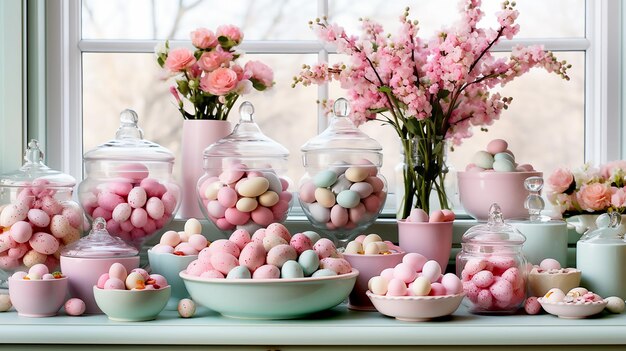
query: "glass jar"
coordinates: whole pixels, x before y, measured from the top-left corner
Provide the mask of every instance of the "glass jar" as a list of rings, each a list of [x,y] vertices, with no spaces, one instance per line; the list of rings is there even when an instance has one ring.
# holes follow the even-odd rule
[[[173,181],[172,174],[174,156],[169,150],[153,142],[143,139],[143,131],[137,126],[138,118],[136,112],[126,109],[120,115],[120,126],[116,133],[115,138],[89,151],[84,154],[85,178],[79,185],[79,200],[90,220],[99,217],[105,218],[107,230],[113,235],[120,237],[138,248],[168,223],[175,215],[180,199],[180,187]]]
[[[525,240],[525,236],[512,226],[504,222],[501,210],[497,204],[493,204],[490,209],[490,213],[488,223],[474,226],[465,233],[462,238],[462,249],[458,254],[456,259],[457,273],[462,279],[467,302],[472,313],[513,313],[519,309],[526,297],[527,263],[522,251],[522,247]]]
[[[23,166],[16,171],[0,175],[0,281],[5,282],[8,275],[17,270],[26,270],[36,264],[44,263],[52,271],[58,269],[60,250],[66,245],[78,240],[82,233],[84,217],[79,205],[71,199],[76,182],[73,177],[50,168],[43,163],[44,154],[39,147],[37,140],[30,140],[25,153]]]
[[[251,234],[258,229],[275,222],[282,222],[286,219],[292,199],[288,179],[282,176],[286,172],[289,153],[286,148],[263,134],[253,118],[254,108],[250,102],[243,102],[239,108],[240,119],[231,134],[206,148],[203,154],[205,174],[198,180],[197,187],[202,213],[224,233],[230,233],[236,229],[245,229]]]
[[[335,114],[331,119],[328,128],[302,146],[303,162],[306,172],[300,182],[298,194],[301,206],[307,217],[315,227],[342,242],[346,242],[373,223],[384,206],[387,194],[387,182],[380,172],[382,164],[382,148],[379,143],[358,129],[349,118],[350,106],[346,99],[341,98],[336,101],[333,109]]]

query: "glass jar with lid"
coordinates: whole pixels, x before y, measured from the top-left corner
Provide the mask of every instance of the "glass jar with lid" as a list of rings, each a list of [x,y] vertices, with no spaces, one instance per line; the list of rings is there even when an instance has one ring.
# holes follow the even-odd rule
[[[25,153],[23,166],[18,170],[0,175],[0,281],[5,282],[8,275],[17,270],[26,270],[36,264],[45,264],[51,272],[59,268],[58,256],[62,247],[79,239],[82,233],[84,218],[79,205],[71,199],[76,182],[73,177],[50,168],[43,162],[44,156],[37,140],[30,140]]]
[[[501,210],[497,204],[493,204],[490,209],[488,223],[471,227],[462,237],[462,249],[458,254],[456,258],[457,273],[462,279],[464,290],[471,311],[475,313],[513,313],[521,307],[526,297],[527,267],[527,262],[523,254],[522,249],[526,237],[512,226],[504,222]]]
[[[326,130],[310,140],[302,146],[303,162],[306,172],[300,182],[298,194],[301,206],[307,217],[315,227],[343,242],[347,241],[370,225],[375,221],[384,205],[387,193],[386,179],[380,173],[383,159],[381,144],[358,129],[349,118],[350,106],[346,99],[340,98],[335,103],[333,108],[334,114]]]
[[[79,186],[79,200],[90,220],[102,216],[107,222],[107,230],[113,235],[118,236],[138,247],[165,226],[175,215],[180,199],[180,187],[174,182],[172,175],[174,156],[169,150],[153,142],[143,139],[143,131],[137,126],[138,118],[136,112],[126,109],[120,115],[120,126],[116,133],[115,138],[89,151],[84,154],[85,178]]]
[[[229,233],[237,229],[245,229],[251,234],[257,230],[276,222],[283,222],[286,218],[291,205],[292,195],[289,189],[289,180],[282,175],[287,171],[289,151],[280,144],[263,134],[253,117],[255,107],[249,102],[243,102],[239,108],[240,118],[232,133],[206,148],[203,154],[205,174],[198,180],[197,186],[201,209],[206,218],[215,224],[218,229],[225,233]]]

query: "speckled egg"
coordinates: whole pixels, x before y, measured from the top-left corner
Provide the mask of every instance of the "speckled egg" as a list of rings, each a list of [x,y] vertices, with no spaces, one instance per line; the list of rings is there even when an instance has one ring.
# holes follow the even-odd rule
[[[281,278],[287,279],[302,278],[304,277],[303,267],[296,261],[294,260],[287,260],[283,265],[281,269]]]
[[[157,220],[162,218],[165,212],[165,208],[163,203],[160,198],[154,197],[150,197],[152,198],[149,198],[146,204],[146,210],[149,216],[153,219]]]
[[[255,270],[253,274],[252,279],[276,279],[280,278],[281,272],[279,268],[273,265],[263,265],[259,267]]]
[[[332,170],[324,170],[319,172],[314,176],[313,181],[314,185],[319,188],[326,188],[332,186],[337,180],[337,173]]]
[[[245,266],[236,266],[227,273],[226,279],[251,279],[252,277],[249,269]]]
[[[275,246],[289,244],[286,240],[281,237],[277,235],[270,235],[266,234],[266,235],[263,239],[263,245],[264,249],[268,252]]]
[[[229,240],[225,239],[220,239],[211,243],[209,247],[209,251],[212,255],[218,252],[224,252],[229,254],[235,257],[240,257],[240,252],[239,247],[233,242]]]
[[[67,300],[64,306],[66,313],[71,316],[78,316],[82,315],[85,312],[86,306],[82,299],[76,298],[72,298],[68,300]]]
[[[491,169],[493,165],[494,161],[492,154],[486,151],[477,151],[473,156],[471,161],[477,166],[484,169]]]
[[[196,306],[193,300],[186,298],[180,300],[177,308],[179,316],[183,318],[189,318],[194,316],[196,310]]]
[[[189,245],[199,252],[200,251],[206,247],[207,247],[208,241],[202,234],[193,234],[189,237],[188,241]]]
[[[249,242],[243,249],[239,257],[239,264],[247,267],[250,271],[254,272],[265,263],[266,256],[266,252],[262,244],[253,242]]]
[[[279,245],[274,247],[268,252],[267,257],[267,263],[274,265],[282,269],[282,265],[287,261],[292,260],[297,260],[297,254],[294,248],[289,245],[285,244],[283,245]]]
[[[135,187],[129,192],[128,197],[128,202],[132,208],[139,208],[143,207],[146,203],[147,199],[147,194],[145,190],[141,187]]]
[[[70,224],[66,217],[62,215],[54,215],[51,220],[50,225],[50,231],[53,236],[57,238],[62,238],[66,236],[72,229]]]
[[[305,232],[301,232],[310,239],[312,244],[314,245],[321,237],[317,232],[311,231],[303,231]]]
[[[244,229],[236,229],[230,236],[228,240],[236,244],[239,249],[241,250],[252,240],[248,231]]]
[[[114,209],[112,213],[112,217],[115,221],[120,223],[125,221],[129,219],[132,212],[132,207],[127,203],[119,203]]]
[[[238,259],[234,256],[225,252],[219,251],[211,253],[210,261],[211,265],[222,274],[227,275],[230,270],[239,265]]]
[[[33,234],[29,241],[30,246],[36,251],[43,254],[48,255],[52,255],[57,251],[59,247],[59,243],[55,237],[47,233],[39,232],[34,234]]]
[[[320,239],[314,244],[313,249],[318,255],[319,258],[321,259],[325,258],[330,257],[336,253],[336,248],[333,242],[330,240],[326,238],[321,238],[323,239]]]
[[[294,248],[298,254],[300,254],[305,251],[310,250],[312,249],[313,245],[310,239],[305,235],[301,233],[296,233],[291,239],[289,243]]]
[[[281,237],[287,241],[288,243],[291,239],[291,235],[288,230],[283,224],[279,223],[272,223],[267,227],[265,231],[266,235],[276,235]]]
[[[12,204],[5,207],[0,214],[0,226],[6,227],[10,227],[15,223],[19,221],[24,221],[27,217],[29,211],[28,207],[22,204]]]
[[[323,277],[336,276],[337,274],[336,272],[330,269],[321,269],[319,270],[318,270],[311,275],[311,277]]]
[[[11,226],[9,233],[11,237],[15,242],[20,243],[24,243],[28,242],[32,235],[32,229],[31,225],[27,222],[23,221],[18,221]]]
[[[338,258],[328,257],[320,260],[320,268],[325,269],[330,269],[336,272],[338,275],[350,273],[352,270],[352,268],[348,262],[342,258]]]
[[[44,228],[48,226],[50,222],[50,217],[47,213],[40,209],[30,209],[28,212],[27,217],[30,222],[34,225],[41,228]]]
[[[320,261],[317,253],[313,250],[307,250],[302,252],[298,258],[298,262],[302,268],[305,276],[311,276],[314,272],[318,270],[320,265]]]

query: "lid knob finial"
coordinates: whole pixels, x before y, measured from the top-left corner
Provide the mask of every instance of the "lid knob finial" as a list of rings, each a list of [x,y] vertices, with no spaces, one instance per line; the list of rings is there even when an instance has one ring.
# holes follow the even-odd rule
[[[529,192],[529,194],[525,201],[524,205],[529,213],[529,217],[530,221],[539,221],[543,219],[541,215],[541,211],[545,208],[545,202],[541,196],[540,193],[544,185],[544,181],[542,177],[535,176],[531,177],[528,177],[524,182],[525,189]]]
[[[124,109],[120,114],[120,126],[116,132],[116,139],[143,139],[143,132],[138,126],[138,115],[134,110],[130,109]]]
[[[253,115],[255,111],[254,108],[253,104],[248,101],[244,101],[240,106],[239,110],[240,118],[240,122],[253,122]]]
[[[43,151],[40,149],[39,145],[38,140],[34,139],[31,139],[28,145],[24,155],[24,160],[28,163],[40,163],[43,161],[44,155]]]
[[[348,117],[351,111],[350,110],[350,105],[347,99],[343,98],[338,98],[335,102],[333,106],[333,109],[335,116],[340,117]]]

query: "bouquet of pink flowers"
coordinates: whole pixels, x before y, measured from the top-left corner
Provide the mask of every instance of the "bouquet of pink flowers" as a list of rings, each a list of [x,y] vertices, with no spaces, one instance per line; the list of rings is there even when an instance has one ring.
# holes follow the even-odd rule
[[[196,50],[192,51],[186,48],[177,48],[170,50],[168,41],[155,49],[158,64],[165,69],[169,76],[176,76],[176,85],[169,88],[176,101],[180,112],[185,119],[202,119],[225,120],[239,96],[248,93],[253,89],[262,91],[274,85],[272,69],[260,61],[249,61],[243,67],[236,62],[241,55],[235,49],[242,42],[243,34],[238,27],[231,25],[218,26],[216,33],[203,27],[191,32],[191,41]],[[193,105],[193,113],[186,111],[183,98]]]
[[[504,97],[489,90],[499,85],[503,86],[535,67],[541,67],[568,80],[567,69],[572,66],[563,61],[558,61],[552,53],[544,51],[541,46],[524,47],[516,46],[508,58],[495,58],[491,52],[492,47],[503,37],[510,39],[520,30],[515,21],[519,14],[514,8],[515,2],[504,1],[497,15],[499,26],[494,29],[477,27],[483,16],[480,0],[461,0],[460,5],[461,18],[451,27],[443,29],[428,41],[418,37],[418,22],[409,19],[409,9],[400,17],[401,27],[395,36],[384,33],[381,25],[369,19],[361,19],[363,32],[360,37],[348,35],[340,25],[327,23],[326,19],[318,19],[309,23],[320,39],[335,46],[338,52],[350,56],[350,63],[306,65],[294,81],[294,85],[320,84],[333,80],[340,82],[352,104],[352,119],[356,125],[371,121],[378,121],[392,126],[400,137],[405,158],[404,185],[404,199],[398,215],[405,219],[413,206],[429,211],[430,190],[436,189],[441,208],[449,208],[443,184],[447,169],[444,162],[445,141],[450,140],[454,146],[460,144],[461,140],[472,135],[471,126],[478,126],[483,130],[494,122],[512,101],[512,97]]]
[[[626,210],[626,161],[613,161],[596,168],[586,164],[579,168],[572,170],[565,168],[561,168],[554,171],[547,180],[549,187],[547,194],[548,199],[562,215],[565,218],[581,214],[592,214],[603,213],[612,210],[622,213]]]

